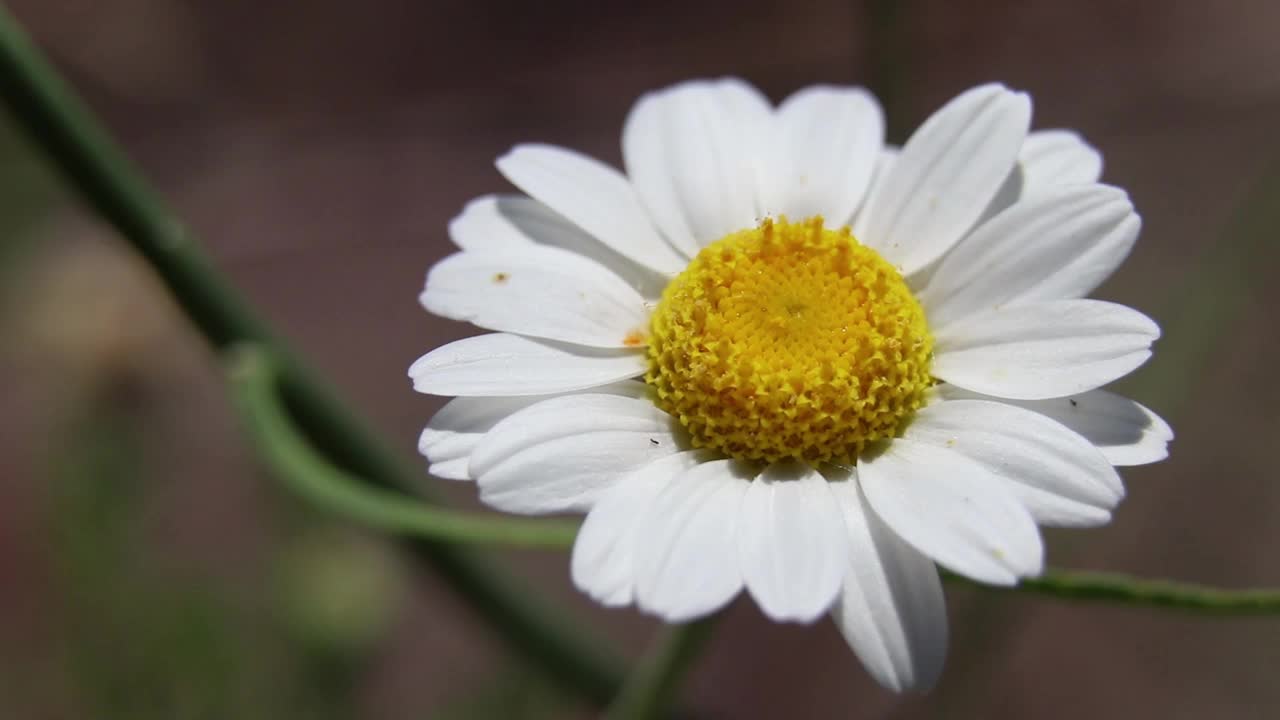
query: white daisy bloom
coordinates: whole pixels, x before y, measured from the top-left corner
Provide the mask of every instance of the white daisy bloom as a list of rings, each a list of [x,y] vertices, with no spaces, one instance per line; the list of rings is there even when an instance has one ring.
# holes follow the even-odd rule
[[[455,397],[431,420],[419,443],[434,475],[477,482],[482,500],[500,510],[526,514],[586,512],[570,562],[574,584],[606,606],[630,605],[674,623],[712,613],[745,589],[770,619],[808,623],[829,612],[868,671],[888,689],[928,688],[938,677],[948,639],[944,599],[936,565],[986,584],[1010,585],[1042,571],[1043,551],[1038,525],[1091,526],[1106,523],[1125,490],[1114,467],[1165,458],[1172,430],[1149,409],[1100,388],[1142,365],[1160,331],[1152,320],[1128,307],[1084,298],[1117,268],[1138,236],[1140,221],[1123,190],[1099,184],[1100,155],[1070,131],[1029,132],[1029,97],[993,83],[964,92],[928,119],[900,150],[885,147],[882,109],[863,89],[820,86],[799,91],[776,108],[742,80],[693,81],[643,96],[628,115],[622,137],[625,173],[567,149],[523,144],[498,160],[498,169],[525,194],[473,200],[449,228],[460,251],[431,268],[421,300],[428,311],[496,332],[453,342],[420,358],[408,371],[419,392]]]

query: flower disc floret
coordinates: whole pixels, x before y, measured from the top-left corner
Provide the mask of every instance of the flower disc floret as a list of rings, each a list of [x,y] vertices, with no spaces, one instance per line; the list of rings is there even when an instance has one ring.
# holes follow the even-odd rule
[[[757,227],[733,233],[705,247],[679,276],[669,284],[651,318],[646,381],[656,389],[657,405],[680,420],[697,446],[713,448],[733,458],[769,462],[793,459],[815,464],[825,462],[853,464],[869,443],[894,436],[923,404],[931,379],[932,341],[923,311],[897,270],[872,249],[857,242],[847,228],[828,230],[817,216],[801,223],[767,219]]]

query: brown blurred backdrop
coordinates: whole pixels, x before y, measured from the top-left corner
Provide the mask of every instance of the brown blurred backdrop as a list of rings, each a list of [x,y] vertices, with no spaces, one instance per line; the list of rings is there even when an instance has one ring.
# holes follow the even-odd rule
[[[883,95],[897,139],[955,92],[992,79],[1033,93],[1036,127],[1075,127],[1105,153],[1106,180],[1129,190],[1146,223],[1136,253],[1099,295],[1149,311],[1166,329],[1154,360],[1122,388],[1165,415],[1178,433],[1169,462],[1124,472],[1131,492],[1109,528],[1048,533],[1051,563],[1240,586],[1280,584],[1280,494],[1272,437],[1280,430],[1275,236],[1280,230],[1280,5],[1263,0],[1214,2],[812,2],[657,0],[646,3],[570,2],[143,0],[12,0],[9,4],[198,233],[227,274],[393,443],[410,454],[418,431],[440,401],[413,394],[404,371],[425,350],[472,331],[428,317],[414,301],[428,265],[451,251],[444,226],[470,197],[507,188],[491,161],[517,141],[553,141],[618,163],[620,123],[640,92],[694,76],[733,74],[749,78],[776,100],[811,82],[870,84]],[[255,462],[230,412],[216,359],[183,321],[146,267],[55,180],[6,120],[0,131],[0,625],[0,716],[19,718],[285,718],[562,717],[588,714],[522,665],[438,583],[378,540],[312,512],[283,493]],[[953,645],[941,685],[929,696],[894,697],[873,685],[827,621],[810,628],[768,624],[749,601],[738,601],[687,684],[686,705],[699,718],[1268,718],[1280,716],[1280,620],[1201,618],[985,593],[950,587]],[[564,555],[510,551],[500,560],[634,656],[656,628],[634,612],[598,609],[571,589]],[[450,497],[474,507],[473,488],[451,484]]]

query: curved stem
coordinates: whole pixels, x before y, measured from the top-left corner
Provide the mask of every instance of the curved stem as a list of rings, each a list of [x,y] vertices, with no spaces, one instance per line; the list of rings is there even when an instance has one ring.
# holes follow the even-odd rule
[[[360,480],[329,463],[316,452],[294,426],[280,400],[276,387],[277,370],[268,352],[248,345],[235,347],[229,355],[229,373],[233,398],[260,454],[290,489],[324,509],[390,533],[467,544],[501,544],[562,549],[571,545],[579,527],[577,522],[524,518],[486,513],[472,513],[428,505],[398,492],[368,487]]]
[[[407,490],[416,486],[421,473],[390,450],[275,338],[274,334],[216,269],[184,227],[20,29],[7,10],[0,5],[0,91],[17,121],[86,201],[150,264],[190,320],[216,349],[244,340],[270,349],[278,364],[282,395],[303,432],[335,462],[373,484]],[[515,648],[565,686],[603,705],[612,696],[620,680],[613,661],[588,644],[568,623],[549,619],[545,611],[535,606],[527,589],[510,587],[496,572],[464,549],[433,541],[409,540],[410,550],[428,565]]]
[[[677,691],[679,682],[705,645],[718,618],[722,612],[686,624],[670,625],[631,674],[605,716],[610,720],[642,720],[665,717]]]

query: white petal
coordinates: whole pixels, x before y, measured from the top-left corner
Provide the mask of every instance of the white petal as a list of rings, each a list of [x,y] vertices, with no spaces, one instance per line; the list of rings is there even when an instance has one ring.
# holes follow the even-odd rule
[[[450,396],[496,396],[541,395],[589,388],[642,375],[646,367],[645,353],[637,350],[602,350],[532,339],[504,333],[491,333],[455,341],[436,349],[416,360],[408,370],[416,391],[427,394]]]
[[[448,228],[450,239],[461,250],[475,252],[499,252],[507,249],[528,247],[533,241],[518,226],[501,213],[499,203],[519,196],[508,196],[486,195],[469,201],[461,213],[450,221]],[[525,198],[527,202],[537,204],[536,201]]]
[[[658,272],[676,273],[683,269],[684,261],[658,233],[626,178],[616,170],[587,156],[566,149],[545,145],[529,144],[518,146],[497,161],[497,167],[510,182],[622,255]]]
[[[1087,143],[1076,133],[1065,130],[1045,130],[1030,133],[1023,145],[1019,157],[1019,163],[1023,170],[1024,178],[1023,197],[1029,196],[1052,188],[1079,183],[1095,183],[1101,176],[1103,164],[1101,154]]]
[[[1016,205],[979,227],[946,256],[920,297],[935,330],[970,315],[1005,305],[1034,301],[1082,298],[1090,293],[1118,267],[1136,241],[1141,223],[1123,190],[1101,185],[1076,185],[1050,190]]]
[[[855,215],[851,225],[857,233],[865,224],[862,218],[869,214],[869,207],[874,204],[876,198],[885,182],[901,151],[900,147],[885,144],[877,155],[872,177],[866,193],[866,198]],[[862,242],[860,235],[858,240]]]
[[[1016,163],[1000,186],[996,193],[983,212],[974,226],[979,226],[1010,207],[1017,202],[1022,194],[1023,184],[1023,176],[1020,168]]]
[[[541,396],[525,397],[470,397],[456,398],[445,404],[419,436],[418,451],[429,460],[429,472],[438,477],[455,480],[470,480],[468,469],[470,455],[487,430],[509,414],[541,400]]]
[[[481,500],[496,508],[512,513],[535,514],[588,510],[599,492],[642,465],[680,450],[676,422],[646,399],[600,394],[576,394],[545,400],[504,418],[487,433],[471,456],[470,472],[479,486]]]
[[[433,462],[428,465],[428,472],[435,477],[448,480],[463,481],[471,480],[469,472],[470,456],[467,455],[437,462]]]
[[[588,514],[575,540],[571,561],[571,573],[574,584],[598,602],[611,607],[627,605],[634,601],[636,543],[641,540],[638,521],[645,513],[659,493],[676,477],[695,465],[708,460],[710,455],[703,451],[688,451],[674,454],[654,461],[633,472],[602,493]]]
[[[1094,300],[1063,300],[1018,305],[975,314],[935,332],[934,376],[970,390],[1002,397],[1021,399],[1045,399],[1091,390],[1123,376],[1139,366],[1151,355],[1150,346],[1159,335],[1159,327],[1142,313],[1122,305]]]
[[[669,241],[691,258],[702,247],[729,233],[755,226],[758,222],[755,185],[757,148],[771,119],[769,103],[756,89],[738,79],[725,79],[713,81],[693,81],[641,96],[625,121],[622,141],[626,170],[645,206]]]
[[[547,245],[570,251],[595,261],[621,278],[647,298],[658,298],[667,281],[666,276],[629,259],[601,242],[540,202],[521,195],[487,195],[471,201],[449,226],[450,237],[463,250],[498,252],[513,248],[523,248],[535,244]]]
[[[1030,119],[1030,100],[1023,94],[1012,92],[994,83],[972,89],[954,99],[928,119],[907,142],[889,174],[860,217],[854,234],[863,242],[876,249],[907,275],[922,269],[943,254],[971,228],[994,197],[1014,165]]]
[[[430,462],[429,472],[441,478],[459,480],[470,480],[469,467],[471,453],[486,433],[501,420],[517,411],[549,398],[544,395],[512,397],[457,397],[447,403],[434,415],[420,435],[418,449]],[[643,383],[631,380],[592,388],[592,393],[616,394],[635,398],[645,397],[647,390]]]
[[[1071,185],[1096,183],[1101,176],[1102,156],[1077,134],[1066,130],[1030,131],[1020,150],[1017,164],[1002,188],[984,213],[983,220],[988,219],[1020,199],[1025,199],[1045,191]]]
[[[1126,466],[1146,464],[1162,460],[1168,456],[1167,444],[1175,437],[1172,429],[1162,418],[1141,404],[1108,391],[1099,389],[1071,396],[1041,400],[1001,400],[1048,416],[1079,434],[1093,444],[1115,466]],[[937,388],[943,398],[959,399],[964,398],[996,399],[944,383]]]
[[[948,624],[943,589],[934,563],[894,534],[868,506],[855,478],[846,476],[846,482],[831,482],[831,491],[840,500],[849,534],[851,559],[839,601],[833,610],[833,618],[847,641],[870,674],[883,686],[894,691],[927,690],[936,683],[944,663],[948,642]]]
[[[812,622],[829,609],[836,598],[848,565],[847,534],[841,512],[823,477],[809,466],[786,463],[771,466],[752,482],[743,496],[738,537],[739,560],[747,588],[767,616],[776,621]]]
[[[760,175],[760,212],[766,215],[786,215],[795,220],[822,215],[828,228],[846,226],[858,208],[870,183],[884,139],[884,114],[873,96],[861,88],[814,86],[795,93],[782,103],[774,119],[774,142],[768,146],[770,156]]]
[[[728,460],[717,460],[700,464],[674,479],[662,491],[641,519],[638,531],[644,539],[636,548],[636,596],[640,608],[669,622],[683,622],[711,613],[729,602],[744,586],[737,555],[737,537],[741,500],[755,471],[749,466]]]
[[[868,202],[873,198],[890,175],[892,169],[901,153],[901,146],[885,145],[880,151],[877,156],[870,187],[868,191]],[[866,204],[859,210],[859,216],[867,213]]]
[[[945,400],[931,404],[916,414],[904,434],[906,439],[947,448],[976,462],[1005,483],[1007,488],[1026,506],[1039,524],[1061,526],[1094,526],[1110,521],[1110,512],[1124,495],[1122,480],[1103,455],[1084,438],[1059,423],[1040,414],[1004,403],[981,400]]]
[[[490,329],[597,347],[635,347],[649,324],[644,298],[622,279],[595,262],[574,253],[556,248],[531,245],[524,248],[511,248],[498,252],[460,252],[446,258],[431,268],[420,302],[431,313]]]
[[[869,504],[896,534],[941,565],[980,582],[999,585],[1014,585],[1020,577],[1038,575],[1043,567],[1043,545],[1035,522],[1025,507],[981,465],[946,449],[898,438],[888,443],[883,452],[858,463],[858,476]]]

